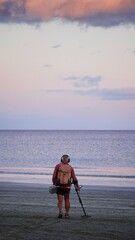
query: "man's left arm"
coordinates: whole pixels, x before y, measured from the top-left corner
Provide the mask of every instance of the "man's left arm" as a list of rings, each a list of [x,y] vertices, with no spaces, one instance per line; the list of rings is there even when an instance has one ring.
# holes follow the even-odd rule
[[[56,165],[56,166],[53,173],[52,180],[54,186],[56,184],[57,176],[59,165],[60,164]]]

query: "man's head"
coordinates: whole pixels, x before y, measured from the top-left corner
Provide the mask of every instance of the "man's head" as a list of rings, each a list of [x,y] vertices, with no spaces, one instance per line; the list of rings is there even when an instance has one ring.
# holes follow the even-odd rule
[[[66,154],[64,154],[61,158],[61,162],[66,163],[70,162],[70,157]]]

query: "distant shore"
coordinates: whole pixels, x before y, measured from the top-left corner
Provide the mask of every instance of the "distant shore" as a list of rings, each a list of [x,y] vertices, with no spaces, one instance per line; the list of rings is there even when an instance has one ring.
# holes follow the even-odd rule
[[[74,188],[71,189],[71,200],[70,219],[58,219],[57,216],[58,211],[57,208],[57,198],[56,194],[51,195],[48,190],[49,189],[49,185],[0,182],[0,239],[5,240],[19,240],[23,239],[38,240],[42,239],[52,240],[56,239],[61,240],[65,239],[81,240],[95,239],[100,240],[135,240],[135,188],[131,187],[130,188],[126,187],[88,186],[84,186],[81,190],[80,195],[86,212],[89,217],[82,217],[83,212]]]

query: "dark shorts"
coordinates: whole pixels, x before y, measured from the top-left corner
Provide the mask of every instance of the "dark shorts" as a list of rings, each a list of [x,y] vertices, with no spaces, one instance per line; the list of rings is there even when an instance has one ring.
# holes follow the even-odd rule
[[[70,193],[70,188],[57,188],[57,194],[60,195],[64,195]]]

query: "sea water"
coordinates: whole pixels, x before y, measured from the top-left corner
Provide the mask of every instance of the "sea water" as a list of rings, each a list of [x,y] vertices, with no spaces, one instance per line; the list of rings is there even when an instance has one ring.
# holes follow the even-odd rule
[[[0,182],[14,182],[29,183],[52,184],[51,180],[55,165],[60,162],[61,156],[67,153],[70,157],[70,163],[74,168],[77,177],[81,185],[95,185],[118,186],[135,187],[135,131],[88,131],[66,130],[68,131],[60,130],[26,130],[28,131],[20,130],[0,130]]]

